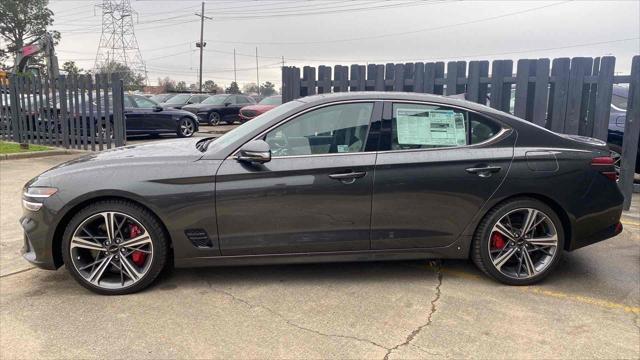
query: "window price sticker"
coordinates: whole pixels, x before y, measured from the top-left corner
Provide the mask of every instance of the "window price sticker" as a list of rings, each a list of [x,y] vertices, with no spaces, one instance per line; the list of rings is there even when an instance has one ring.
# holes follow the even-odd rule
[[[464,117],[462,113],[456,113],[452,110],[435,110],[413,109],[397,109],[396,114],[397,136],[399,145],[406,145],[458,146],[466,144],[466,131]]]

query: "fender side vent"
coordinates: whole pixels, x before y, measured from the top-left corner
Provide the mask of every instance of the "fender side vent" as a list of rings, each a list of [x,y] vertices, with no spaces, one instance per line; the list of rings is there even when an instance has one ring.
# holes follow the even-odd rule
[[[200,248],[211,248],[213,245],[211,240],[208,236],[207,232],[202,229],[185,229],[185,234],[194,246]]]

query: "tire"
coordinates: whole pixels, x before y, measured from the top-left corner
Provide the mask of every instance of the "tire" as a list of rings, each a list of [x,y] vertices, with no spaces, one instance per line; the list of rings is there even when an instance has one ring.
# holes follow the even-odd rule
[[[222,123],[221,116],[220,114],[214,111],[209,116],[209,120],[208,124],[213,126],[217,126],[221,124]]]
[[[476,266],[491,278],[508,285],[529,285],[540,281],[550,274],[557,265],[564,249],[564,230],[561,222],[554,210],[542,202],[535,199],[522,197],[512,199],[498,205],[487,213],[476,230],[472,244],[471,257]],[[522,234],[524,225],[529,214],[533,214],[533,224],[540,221],[530,232]],[[507,231],[511,236],[507,236]]]
[[[189,118],[185,117],[185,118],[180,119],[178,126],[177,133],[178,137],[185,138],[192,137],[195,132],[196,126],[197,126],[193,120]]]
[[[120,295],[138,292],[149,286],[161,272],[167,262],[169,242],[159,221],[146,209],[136,204],[123,200],[106,200],[93,203],[80,210],[70,221],[63,235],[62,248],[63,260],[67,269],[78,283],[93,292],[106,295]],[[100,233],[100,225],[108,223],[104,214],[112,214],[113,224],[118,225],[119,216],[121,231],[113,231],[111,247],[104,245],[110,238],[109,233]],[[80,234],[90,234],[81,230],[91,227],[90,240],[79,239]],[[134,239],[142,239],[129,247],[124,244]],[[128,240],[125,235],[127,224],[132,232]],[[82,270],[94,263],[98,263],[86,271]],[[131,226],[135,226],[139,232],[133,233]],[[97,280],[91,281],[95,273],[98,273]],[[123,220],[129,218],[133,220],[129,224]],[[98,239],[106,239],[102,245]],[[97,254],[93,259],[91,254]],[[139,250],[131,250],[135,247]]]

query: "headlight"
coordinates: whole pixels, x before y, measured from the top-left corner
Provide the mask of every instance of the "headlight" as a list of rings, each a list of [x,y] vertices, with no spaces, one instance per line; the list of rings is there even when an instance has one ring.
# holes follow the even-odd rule
[[[23,195],[22,204],[24,208],[30,211],[38,211],[43,205],[41,201],[55,194],[58,190],[57,188],[47,187],[29,187],[25,189]],[[39,201],[31,201],[34,200],[41,200]],[[24,199],[29,198],[31,199]]]

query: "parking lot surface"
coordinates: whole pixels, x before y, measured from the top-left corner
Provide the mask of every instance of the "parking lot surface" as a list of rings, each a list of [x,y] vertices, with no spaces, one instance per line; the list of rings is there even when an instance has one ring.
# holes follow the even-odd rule
[[[0,169],[0,358],[243,358],[366,358],[383,359],[428,358],[617,358],[638,359],[640,355],[640,198],[634,198],[632,209],[623,216],[625,231],[615,238],[565,255],[555,273],[538,286],[508,287],[489,280],[468,261],[418,261],[182,269],[167,271],[151,289],[134,295],[111,297],[96,295],[79,286],[64,269],[49,271],[34,269],[18,255],[22,235],[18,224],[21,186],[29,179],[49,167],[79,155],[67,155],[47,158],[1,161]]]

